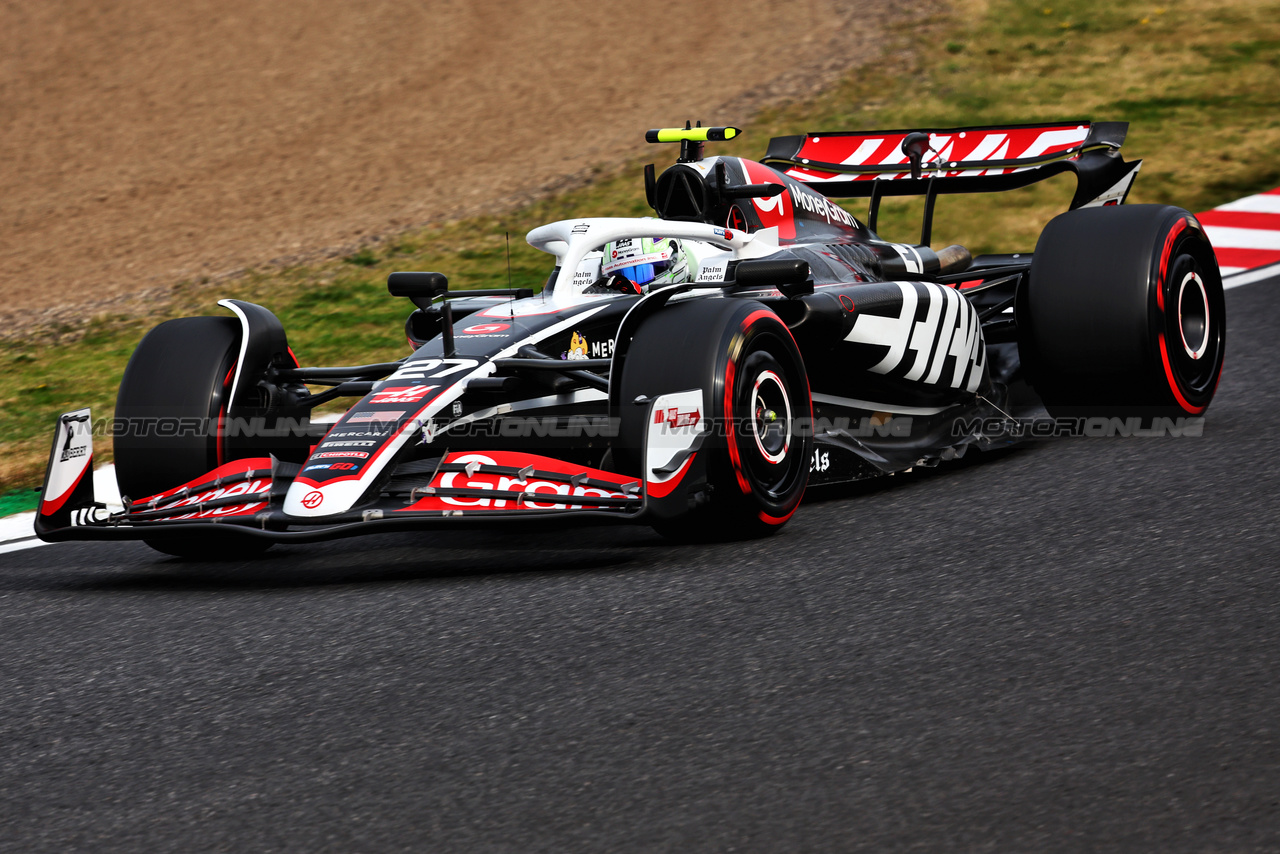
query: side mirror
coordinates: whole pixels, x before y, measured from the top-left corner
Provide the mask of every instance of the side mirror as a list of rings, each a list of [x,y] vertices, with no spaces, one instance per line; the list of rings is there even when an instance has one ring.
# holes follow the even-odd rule
[[[758,259],[740,261],[735,268],[735,286],[740,287],[774,287],[788,297],[793,297],[813,293],[814,284],[810,279],[810,268],[807,261],[792,259]]]
[[[419,308],[430,309],[433,299],[448,293],[448,279],[444,274],[437,272],[395,272],[388,276],[387,285],[389,293],[394,296],[407,297]]]
[[[922,175],[922,164],[924,155],[930,148],[928,134],[923,132],[914,132],[907,135],[902,142],[901,149],[910,161],[912,178],[916,180],[920,179]]]

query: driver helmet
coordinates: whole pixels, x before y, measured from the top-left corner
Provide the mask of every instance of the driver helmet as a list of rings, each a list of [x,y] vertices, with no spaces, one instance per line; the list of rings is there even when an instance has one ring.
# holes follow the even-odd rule
[[[691,281],[696,260],[688,245],[690,241],[678,241],[673,238],[624,238],[604,245],[601,272],[606,278],[614,274],[623,276],[640,289],[646,290]]]

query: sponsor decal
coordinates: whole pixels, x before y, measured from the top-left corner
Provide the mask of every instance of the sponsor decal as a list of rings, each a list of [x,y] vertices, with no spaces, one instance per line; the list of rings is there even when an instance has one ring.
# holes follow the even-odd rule
[[[87,446],[69,446],[64,448],[60,456],[60,461],[65,462],[69,460],[87,456]],[[71,438],[69,434],[68,443]]]
[[[308,509],[314,509],[319,506],[323,502],[324,498],[323,494],[317,490],[313,490],[302,499],[302,505]]]
[[[665,422],[669,428],[688,427],[696,427],[702,418],[700,408],[684,409],[677,407],[671,407],[666,409],[654,408],[654,424],[661,424]]]
[[[353,440],[349,441],[325,441],[321,446],[322,449],[337,447],[370,447],[379,444],[374,440]]]
[[[340,471],[352,470],[358,468],[360,464],[345,462],[340,463],[335,463],[330,465],[331,470]]]
[[[384,438],[388,435],[388,431],[374,431],[363,430],[359,431],[344,431],[328,434],[325,438],[326,442],[332,439],[368,437],[373,438]]]
[[[568,350],[561,355],[562,360],[585,360],[589,358],[588,353],[590,346],[584,336],[578,331],[573,331]]]
[[[168,510],[178,510],[199,505],[217,499],[227,498],[244,495],[248,498],[247,503],[213,508],[172,516],[174,520],[246,515],[267,504],[257,495],[270,487],[270,480],[257,479],[249,482],[242,482],[226,487],[217,488],[164,505],[159,509]]]
[[[794,185],[787,188],[795,206],[808,212],[824,218],[829,223],[834,222],[851,228],[856,227],[856,220],[846,211],[825,197],[801,189]]]
[[[985,365],[985,349],[978,317],[970,303],[955,290],[930,283],[895,282],[901,293],[897,317],[864,313],[859,314],[845,341],[887,347],[888,351],[879,362],[868,369],[876,373],[901,375],[904,379],[932,384],[945,383],[954,388],[975,392],[980,382]]]
[[[826,472],[830,467],[830,453],[816,448],[811,459],[809,468],[810,472]]]
[[[379,422],[396,421],[406,414],[404,410],[396,410],[392,411],[358,411],[352,414],[345,419],[347,423],[374,422]]]
[[[692,465],[701,436],[711,429],[702,412],[703,392],[699,389],[658,396],[652,405],[652,417],[646,430],[645,447],[645,477],[650,497],[661,498],[671,494],[682,481]]]
[[[588,232],[590,227],[589,223],[580,223],[573,226],[571,230],[571,234],[584,234]]]
[[[611,338],[604,342],[592,342],[590,346],[590,352],[591,358],[612,358],[615,343],[614,339]]]
[[[415,386],[385,388],[375,393],[373,397],[369,402],[373,405],[418,403],[431,391],[439,387],[438,385],[413,385]]]
[[[266,501],[255,501],[246,504],[212,508],[199,512],[184,514],[172,517],[173,521],[219,517],[250,515],[259,508],[268,506]]]
[[[455,400],[452,405],[452,413],[453,417],[460,417],[463,412],[463,406],[460,400]]]
[[[702,282],[724,282],[726,273],[726,266],[722,264],[701,266],[696,281]]]
[[[309,465],[304,468],[303,471],[309,471],[329,469],[332,464],[326,464],[321,464]]]
[[[475,335],[490,335],[510,329],[510,324],[504,323],[488,323],[482,324],[474,325],[463,330],[464,334]]]
[[[313,459],[319,459],[348,457],[364,459],[370,455],[366,452],[360,451],[326,451],[317,453],[312,456]]]
[[[429,496],[405,509],[416,510],[452,510],[462,508],[501,510],[526,509],[531,510],[598,508],[590,500],[597,497],[627,497],[621,485],[635,482],[634,478],[572,466],[561,461],[533,455],[510,452],[448,454],[446,462],[454,464],[475,464],[469,472],[443,472],[433,480],[432,486],[444,489],[470,489],[524,494],[520,499],[489,496]],[[566,475],[587,474],[592,480],[617,485],[616,489],[540,479],[534,476],[500,475],[479,469],[497,466],[519,469],[530,467],[543,472],[554,472]]]

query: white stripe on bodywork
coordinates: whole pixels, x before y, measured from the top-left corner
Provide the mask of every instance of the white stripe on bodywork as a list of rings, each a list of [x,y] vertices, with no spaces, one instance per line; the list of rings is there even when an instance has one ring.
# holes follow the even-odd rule
[[[864,140],[854,152],[847,158],[840,163],[843,165],[861,165],[875,153],[884,140],[880,139],[870,139]]]
[[[236,364],[230,395],[227,401],[228,406],[236,399],[236,395],[244,369],[248,344],[250,335],[250,325],[246,314],[230,299],[219,300],[219,305],[233,312],[239,320],[241,327],[241,339],[239,353]]]
[[[1087,126],[1073,129],[1065,130],[1047,131],[1040,134],[1032,145],[1019,155],[1019,159],[1033,158],[1044,154],[1049,148],[1065,144],[1070,145],[1083,142],[1087,136],[1088,132]]]
[[[925,416],[938,414],[944,411],[944,407],[912,407],[861,400],[817,393],[812,393],[811,398],[813,402],[841,406],[873,412],[885,412],[904,415],[918,415]]]
[[[953,334],[957,332],[956,325],[957,312],[963,309],[959,303],[963,298],[959,296],[958,292],[950,288],[940,288],[945,304],[944,308],[945,312],[941,326],[941,335],[934,349],[934,359],[929,373],[924,380],[929,384],[935,384],[940,380],[942,368],[949,352]]]
[[[596,306],[577,313],[511,344],[494,354],[435,398],[387,441],[376,461],[371,462],[357,479],[335,481],[317,486],[296,481],[291,484],[284,503],[284,512],[290,516],[314,518],[346,512],[358,501],[373,480],[396,456],[405,443],[440,411],[464,393],[466,381],[472,378],[490,376],[496,371],[492,360],[508,357],[517,352],[519,348],[554,335],[580,323],[605,307]],[[323,498],[313,510],[303,506],[302,499],[314,491],[320,492]],[[411,368],[415,360],[411,359],[401,369]]]
[[[918,297],[913,285],[902,282],[895,282],[902,292],[902,302],[899,317],[888,317],[870,314],[860,314],[844,340],[889,347],[889,351],[879,363],[869,369],[873,372],[885,374],[893,370],[901,361],[910,337],[915,316]]]
[[[987,160],[990,156],[1006,139],[1008,135],[1001,133],[993,133],[987,135],[971,153],[963,158],[967,161],[978,161]]]
[[[572,405],[578,403],[608,401],[608,393],[592,388],[577,390],[563,394],[546,396],[538,398],[500,404],[470,414],[457,419],[442,427],[442,431],[452,429],[459,426],[513,412],[557,406]]]

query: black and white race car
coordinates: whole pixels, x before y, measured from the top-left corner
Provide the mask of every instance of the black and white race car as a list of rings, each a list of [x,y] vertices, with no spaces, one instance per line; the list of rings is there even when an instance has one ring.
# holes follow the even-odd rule
[[[1010,442],[1016,433],[991,429],[1043,407],[1053,416],[1154,419],[1197,418],[1211,403],[1226,345],[1223,290],[1214,252],[1195,216],[1177,207],[1122,205],[1140,164],[1119,157],[1127,124],[1071,122],[979,128],[817,134],[773,139],[762,162],[703,154],[704,143],[736,136],[733,127],[649,131],[649,141],[680,143],[680,160],[660,175],[646,168],[646,191],[657,218],[575,218],[535,228],[527,241],[555,258],[540,294],[524,289],[453,292],[440,273],[393,273],[388,290],[416,305],[405,324],[412,352],[400,362],[336,367],[300,367],[277,317],[259,305],[224,299],[233,317],[192,317],[162,322],[141,341],[124,374],[111,427],[124,510],[110,514],[92,494],[92,421],[86,409],[59,419],[35,529],[44,540],[141,539],[165,553],[202,556],[383,531],[519,521],[640,522],[675,536],[751,536],[779,529],[796,510],[807,487],[897,472]],[[972,256],[964,247],[929,248],[933,207],[938,194],[1015,189],[1067,170],[1079,178],[1071,209],[1048,223],[1033,253]],[[877,237],[875,221],[883,196],[924,195],[925,212],[919,244],[892,243]],[[357,401],[332,426],[309,421],[315,407],[342,397]],[[865,224],[830,199],[869,198]]]

